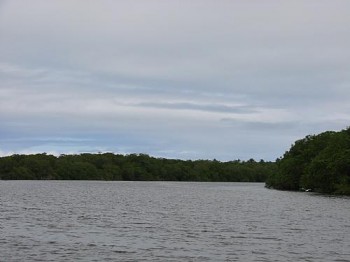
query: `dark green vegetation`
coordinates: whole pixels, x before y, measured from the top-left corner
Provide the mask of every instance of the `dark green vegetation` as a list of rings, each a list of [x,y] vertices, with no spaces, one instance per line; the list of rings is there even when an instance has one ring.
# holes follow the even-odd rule
[[[277,160],[277,172],[269,176],[266,182],[267,187],[271,187],[284,190],[291,190],[310,189],[314,191],[325,193],[345,194],[350,195],[350,128],[337,132],[325,132],[318,135],[313,135],[307,136],[303,139],[296,141],[294,145],[286,152],[282,158]]]
[[[143,154],[117,155],[110,153],[100,154],[62,155],[58,157],[44,154],[28,155],[14,155],[0,158],[0,179],[15,180],[23,180],[27,179],[36,180],[46,180],[50,179],[61,180],[124,180],[147,181],[212,181],[253,182],[264,182],[267,176],[273,172],[275,165],[274,163],[261,161],[257,162],[252,159],[248,161],[238,161],[224,162],[204,160],[191,161],[175,160],[156,158]]]
[[[266,182],[267,187],[284,190],[293,190],[310,189],[314,191],[325,193],[345,194],[350,195],[350,128],[337,132],[325,132],[318,135],[310,135],[298,141],[279,159],[274,162],[266,162],[261,159],[258,163],[252,159],[245,161],[238,160],[227,162],[221,162],[214,160],[205,160],[189,161],[170,159],[156,158],[143,154],[118,155],[110,153],[98,154],[63,155],[57,157],[45,154],[27,155],[14,155],[0,158],[0,179],[5,180],[47,180],[51,179],[60,180],[121,180],[144,181],[197,181],[220,182]]]

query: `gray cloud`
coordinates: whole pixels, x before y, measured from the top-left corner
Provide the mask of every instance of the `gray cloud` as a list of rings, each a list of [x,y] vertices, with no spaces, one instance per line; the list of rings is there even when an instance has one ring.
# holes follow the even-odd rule
[[[239,120],[232,118],[222,118],[221,121],[240,128],[244,128],[250,130],[270,131],[271,130],[288,131],[288,130],[297,128],[302,123],[300,123],[296,121],[287,121],[273,122],[253,121]]]
[[[163,154],[170,157],[231,159],[251,157],[273,159],[283,153],[293,140],[308,134],[329,129],[340,129],[348,125],[350,117],[350,62],[350,18],[348,14],[350,2],[341,0],[283,1],[272,0],[264,1],[136,1],[56,1],[32,0],[30,6],[16,0],[0,2],[0,136],[0,152],[47,150],[55,151],[103,150]],[[81,143],[78,138],[90,140]]]
[[[134,106],[147,107],[164,109],[187,110],[196,110],[210,112],[219,112],[228,113],[243,114],[247,114],[257,112],[257,110],[248,106],[232,106],[220,104],[202,104],[187,102],[178,102],[174,103],[170,102],[166,103],[158,102],[146,102],[142,103],[139,103]]]

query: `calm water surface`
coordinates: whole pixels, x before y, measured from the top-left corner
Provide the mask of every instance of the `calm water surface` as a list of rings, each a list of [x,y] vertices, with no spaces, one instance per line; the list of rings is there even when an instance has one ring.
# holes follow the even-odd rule
[[[263,184],[227,183],[131,182],[40,181],[0,181],[0,261],[328,261],[350,261],[350,198],[324,196],[311,193],[285,192],[265,189]]]

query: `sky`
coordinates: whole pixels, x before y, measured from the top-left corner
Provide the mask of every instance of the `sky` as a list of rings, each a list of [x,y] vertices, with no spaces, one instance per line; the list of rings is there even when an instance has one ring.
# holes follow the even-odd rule
[[[329,130],[340,130],[350,126],[350,1],[346,0],[219,0],[137,0],[133,1],[103,0],[30,0],[0,0],[0,155],[41,153],[68,154],[111,152],[126,154],[143,153],[158,157],[188,159],[246,160],[251,158],[272,161],[284,154],[297,139]]]

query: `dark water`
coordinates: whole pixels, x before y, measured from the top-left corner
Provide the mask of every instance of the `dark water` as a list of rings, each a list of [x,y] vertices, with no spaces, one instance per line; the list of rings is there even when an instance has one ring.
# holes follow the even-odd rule
[[[263,184],[227,183],[185,183],[163,182],[82,182],[60,181],[0,181],[0,261],[350,261],[350,198],[323,196],[310,193],[284,192],[265,189]]]

